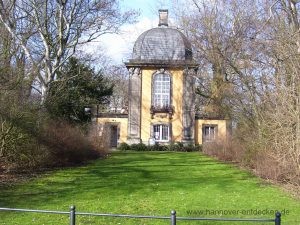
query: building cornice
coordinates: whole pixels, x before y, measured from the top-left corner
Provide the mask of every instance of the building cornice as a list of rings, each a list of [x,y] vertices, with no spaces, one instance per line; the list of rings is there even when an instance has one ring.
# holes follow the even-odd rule
[[[97,116],[97,118],[128,118],[128,114],[116,113],[99,113]]]
[[[147,61],[139,60],[129,60],[129,61],[124,63],[127,68],[135,67],[144,68],[178,68],[182,69],[187,68],[193,68],[195,69],[200,65],[194,61],[186,60],[145,60]]]

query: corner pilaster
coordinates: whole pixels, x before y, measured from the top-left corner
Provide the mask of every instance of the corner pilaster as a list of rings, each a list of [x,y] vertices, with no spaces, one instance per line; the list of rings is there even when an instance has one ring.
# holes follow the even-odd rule
[[[183,131],[182,142],[185,143],[189,143],[194,144],[194,138],[195,116],[195,85],[194,87],[195,79],[195,68],[188,68],[184,70],[183,75],[183,110],[182,108],[183,114]]]
[[[131,67],[133,68],[129,68],[129,93],[128,124],[128,136],[127,140],[129,144],[140,143],[141,141],[141,134],[140,130],[141,122],[141,69],[137,67]]]

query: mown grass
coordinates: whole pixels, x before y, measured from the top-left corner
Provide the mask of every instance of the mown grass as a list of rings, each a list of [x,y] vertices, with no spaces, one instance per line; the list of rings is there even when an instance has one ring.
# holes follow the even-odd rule
[[[39,178],[14,186],[1,187],[0,200],[0,207],[6,207],[55,210],[67,211],[71,205],[75,205],[77,210],[82,212],[154,215],[168,216],[173,208],[177,211],[177,216],[200,217],[220,217],[259,218],[273,218],[274,214],[260,215],[243,215],[241,211],[234,215],[213,215],[213,210],[253,210],[253,214],[259,210],[289,210],[282,217],[283,224],[290,225],[300,225],[300,202],[292,198],[278,188],[268,184],[244,171],[238,169],[231,165],[221,163],[198,153],[168,152],[116,152],[108,159],[96,161],[84,167],[63,169],[46,174]],[[68,224],[68,215],[54,215],[30,213],[17,213],[0,212],[0,224],[6,225],[17,224],[23,225],[48,224]],[[103,218],[97,217],[78,216],[75,224],[169,224],[169,221],[137,219]],[[254,224],[249,222],[245,223],[221,222],[204,222],[180,221],[176,224]],[[259,223],[263,224],[274,224],[272,223]]]

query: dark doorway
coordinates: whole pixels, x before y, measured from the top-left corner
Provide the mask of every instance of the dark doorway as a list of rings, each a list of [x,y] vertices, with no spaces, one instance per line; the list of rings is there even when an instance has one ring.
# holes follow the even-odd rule
[[[116,125],[111,125],[110,128],[110,147],[117,147],[118,141],[118,126]]]

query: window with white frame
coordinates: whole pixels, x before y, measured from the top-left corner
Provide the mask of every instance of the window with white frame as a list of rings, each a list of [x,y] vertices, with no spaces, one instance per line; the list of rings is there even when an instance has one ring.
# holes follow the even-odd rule
[[[218,133],[217,132],[217,125],[203,125],[203,136],[204,142],[212,142],[216,140],[217,138]]]
[[[153,79],[153,103],[154,107],[161,108],[168,107],[170,104],[170,84],[171,86],[170,76],[167,74],[156,74]]]
[[[169,130],[169,126],[165,124],[160,124],[156,125],[153,125],[153,135],[156,141],[169,141],[169,135],[170,131]]]

